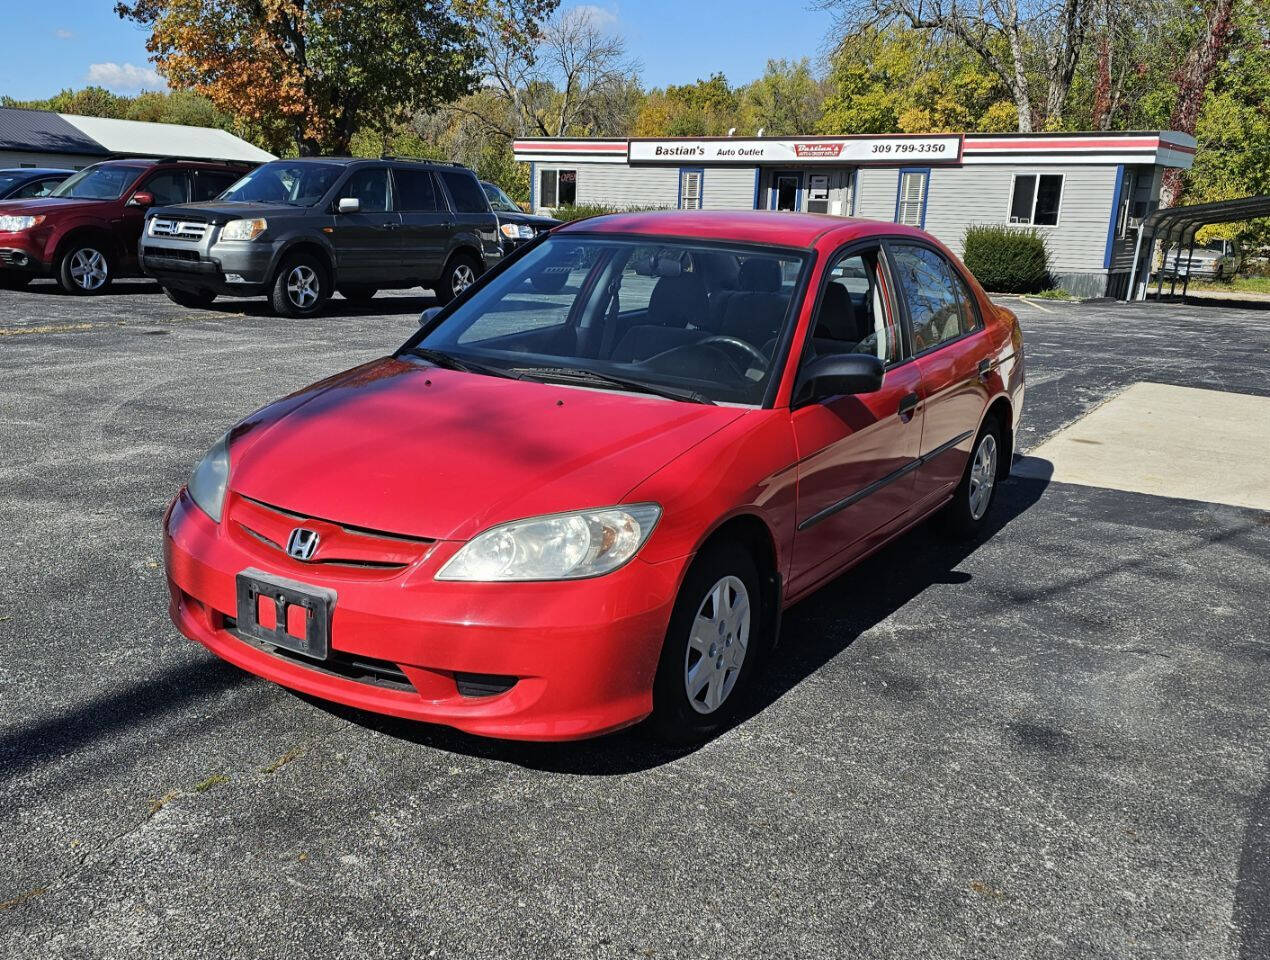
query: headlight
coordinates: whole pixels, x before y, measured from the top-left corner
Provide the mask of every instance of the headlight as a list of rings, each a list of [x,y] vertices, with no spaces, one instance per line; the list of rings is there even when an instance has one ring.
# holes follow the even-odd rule
[[[20,232],[33,228],[45,220],[45,215],[33,216],[6,216],[0,216],[0,232]]]
[[[500,230],[504,236],[512,240],[521,239],[532,239],[535,235],[533,229],[526,225],[519,225],[511,223],[501,225]]]
[[[255,239],[265,232],[267,225],[267,220],[262,218],[230,220],[223,228],[220,235],[220,240],[239,241],[247,241]]]
[[[187,485],[188,493],[195,503],[210,517],[218,523],[220,522],[230,466],[230,461],[226,434],[217,441],[195,469]]]
[[[491,582],[577,579],[598,576],[616,569],[631,559],[647,539],[661,514],[661,508],[654,503],[625,506],[540,517],[508,523],[483,532],[463,546],[442,568],[435,577],[440,580]]]

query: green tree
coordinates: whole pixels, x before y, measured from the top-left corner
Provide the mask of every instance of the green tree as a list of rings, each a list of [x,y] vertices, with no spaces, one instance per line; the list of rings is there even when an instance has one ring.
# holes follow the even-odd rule
[[[740,96],[741,127],[749,134],[763,128],[767,135],[804,135],[816,129],[819,121],[825,96],[824,86],[813,73],[808,58],[795,62],[784,60],[769,60],[762,76],[742,89]]]
[[[722,73],[715,73],[707,80],[699,80],[692,84],[667,86],[664,90],[653,90],[645,97],[634,123],[634,136],[721,136],[741,124],[740,98]]]

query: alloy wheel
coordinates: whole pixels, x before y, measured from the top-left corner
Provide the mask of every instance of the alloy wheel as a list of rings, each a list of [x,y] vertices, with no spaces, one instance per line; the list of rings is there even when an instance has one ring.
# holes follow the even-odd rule
[[[72,255],[70,267],[70,274],[73,281],[77,286],[86,291],[94,291],[100,289],[106,283],[109,273],[108,263],[105,257],[100,251],[90,248],[81,248]]]
[[[700,605],[692,626],[684,664],[684,684],[689,702],[698,713],[709,714],[717,711],[733,690],[744,663],[747,652],[751,621],[751,604],[746,585],[738,577],[729,575],[722,578],[709,590]]]
[[[471,266],[465,263],[459,263],[454,267],[452,275],[451,288],[456,295],[464,291],[475,282],[476,276],[475,272]]]
[[[292,304],[302,310],[307,310],[314,306],[319,298],[320,290],[320,282],[316,271],[311,267],[305,264],[299,264],[292,269],[288,275],[287,284],[288,297]]]
[[[997,472],[998,447],[995,437],[992,433],[986,433],[977,447],[971,469],[968,496],[971,517],[976,521],[982,519],[990,502]]]

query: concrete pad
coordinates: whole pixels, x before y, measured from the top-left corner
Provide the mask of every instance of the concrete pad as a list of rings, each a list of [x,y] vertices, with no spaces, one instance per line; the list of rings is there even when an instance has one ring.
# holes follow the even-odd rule
[[[1249,395],[1139,381],[1043,443],[1015,468],[1023,476],[1048,475],[1053,481],[1183,499],[1270,510],[1270,397]]]

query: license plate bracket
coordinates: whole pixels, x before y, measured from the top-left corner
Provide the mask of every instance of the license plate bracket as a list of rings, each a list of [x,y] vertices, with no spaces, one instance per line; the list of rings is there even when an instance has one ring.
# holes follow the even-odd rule
[[[336,600],[336,591],[326,588],[318,587],[274,575],[255,569],[246,569],[236,576],[237,622],[238,631],[253,640],[298,653],[313,659],[324,660],[328,656],[330,644],[330,623]],[[297,637],[287,630],[292,608],[300,608],[304,617],[304,637]],[[273,605],[274,626],[260,624],[259,611],[262,603]]]

